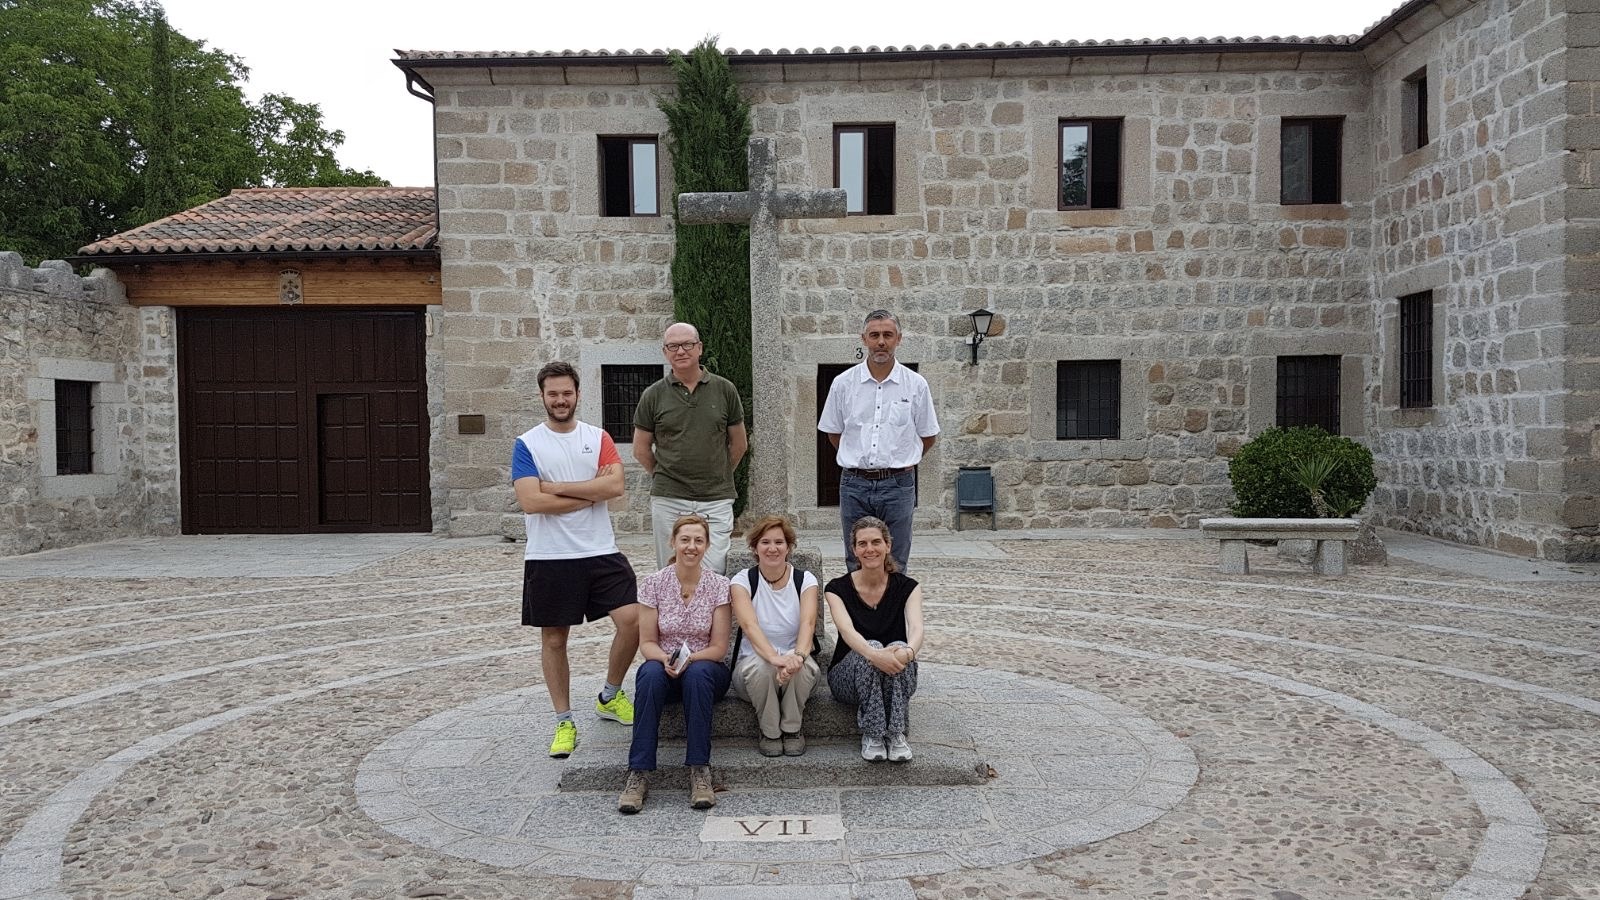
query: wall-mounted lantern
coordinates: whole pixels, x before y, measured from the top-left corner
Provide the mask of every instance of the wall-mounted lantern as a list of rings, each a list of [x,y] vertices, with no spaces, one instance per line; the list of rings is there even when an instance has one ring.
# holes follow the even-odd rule
[[[978,361],[979,348],[985,337],[989,336],[993,321],[994,313],[984,308],[979,309],[968,313],[973,322],[973,333],[968,336],[967,342],[971,347],[972,354],[971,365],[976,366]]]

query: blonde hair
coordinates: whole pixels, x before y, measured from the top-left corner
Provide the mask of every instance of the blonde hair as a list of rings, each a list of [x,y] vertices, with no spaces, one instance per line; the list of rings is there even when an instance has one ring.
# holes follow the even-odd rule
[[[710,528],[708,520],[697,514],[691,514],[682,515],[674,522],[671,532],[670,541],[675,543],[677,535],[682,528],[691,525],[697,525],[702,528],[708,543],[710,538]],[[667,561],[668,566],[676,563],[675,552]]]
[[[858,519],[851,527],[851,546],[855,545],[857,533],[867,529],[875,529],[879,531],[885,542],[892,551],[892,537],[888,525],[882,520],[876,517],[868,515]],[[890,574],[898,572],[898,567],[891,553],[885,557],[884,564],[885,571]]]
[[[749,529],[747,533],[747,545],[754,552],[762,537],[773,528],[780,528],[791,553],[797,541],[797,534],[787,516],[773,514],[765,516],[757,520]]]

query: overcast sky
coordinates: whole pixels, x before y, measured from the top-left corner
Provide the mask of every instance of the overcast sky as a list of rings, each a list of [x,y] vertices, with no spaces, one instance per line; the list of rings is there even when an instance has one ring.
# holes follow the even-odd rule
[[[686,49],[708,34],[719,35],[719,46],[743,49],[1175,37],[1359,34],[1398,6],[1400,0],[1293,3],[1280,0],[1070,0],[1063,2],[923,2],[915,4],[866,0],[807,0],[794,4],[709,0],[682,2],[528,0],[277,0],[271,3],[242,3],[225,0],[163,0],[172,26],[187,36],[242,58],[250,70],[249,95],[276,92],[321,105],[325,123],[346,133],[340,161],[359,169],[369,168],[396,185],[425,186],[433,184],[429,105],[405,92],[403,75],[391,63],[395,49],[440,50]]]

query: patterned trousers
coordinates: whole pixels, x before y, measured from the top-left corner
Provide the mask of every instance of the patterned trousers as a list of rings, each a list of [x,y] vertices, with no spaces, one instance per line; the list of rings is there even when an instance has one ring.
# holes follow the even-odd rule
[[[859,654],[851,652],[828,670],[827,677],[832,697],[838,702],[856,706],[858,727],[863,735],[876,736],[907,733],[909,701],[916,689],[918,664],[913,660],[899,675],[887,675],[873,666]],[[870,640],[871,647],[882,649],[883,644]],[[889,646],[905,645],[897,641]]]

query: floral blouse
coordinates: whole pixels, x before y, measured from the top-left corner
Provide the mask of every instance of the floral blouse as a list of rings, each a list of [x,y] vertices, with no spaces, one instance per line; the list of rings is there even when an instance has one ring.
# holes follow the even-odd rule
[[[706,568],[702,569],[701,578],[692,597],[683,601],[674,565],[670,565],[645,578],[639,584],[638,599],[641,604],[658,610],[659,644],[670,655],[680,643],[687,643],[691,652],[698,652],[709,647],[715,608],[729,603],[729,579]]]

